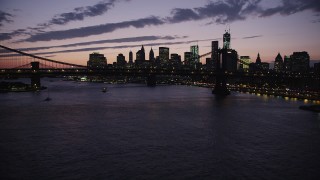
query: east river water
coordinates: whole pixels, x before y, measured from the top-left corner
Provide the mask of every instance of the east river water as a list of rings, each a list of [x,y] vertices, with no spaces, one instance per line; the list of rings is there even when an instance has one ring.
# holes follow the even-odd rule
[[[273,179],[320,179],[320,114],[301,110],[297,108],[305,102],[287,100],[280,98],[260,97],[248,94],[234,93],[225,98],[215,98],[210,89],[190,86],[165,86],[149,87],[137,84],[111,84],[64,81],[60,79],[42,79],[42,84],[49,89],[38,92],[10,93],[0,93],[0,179]],[[105,94],[100,90],[104,87],[109,88]],[[48,95],[52,101],[43,101]]]

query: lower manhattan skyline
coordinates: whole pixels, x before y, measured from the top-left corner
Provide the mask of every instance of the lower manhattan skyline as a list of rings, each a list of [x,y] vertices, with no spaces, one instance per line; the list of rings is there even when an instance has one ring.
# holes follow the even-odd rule
[[[12,1],[2,0],[0,8],[0,39],[2,45],[52,59],[77,64],[86,65],[90,53],[98,52],[106,56],[108,63],[115,62],[118,54],[122,53],[128,62],[130,50],[134,55],[134,60],[137,51],[144,45],[147,57],[152,46],[155,56],[159,56],[158,47],[170,47],[170,54],[177,53],[183,58],[184,52],[190,51],[190,46],[199,44],[199,54],[203,54],[211,51],[211,41],[219,41],[220,48],[222,48],[222,34],[227,30],[231,29],[231,48],[237,50],[239,56],[249,56],[253,62],[259,53],[263,62],[273,62],[278,53],[289,56],[294,52],[301,51],[308,51],[311,60],[320,60],[320,55],[318,38],[320,26],[320,6],[318,2],[310,0],[306,1],[298,0],[290,1],[282,0],[266,1],[262,0],[242,1],[183,1],[179,0],[173,1],[120,0],[92,1],[41,1],[37,0],[25,1],[12,0]]]

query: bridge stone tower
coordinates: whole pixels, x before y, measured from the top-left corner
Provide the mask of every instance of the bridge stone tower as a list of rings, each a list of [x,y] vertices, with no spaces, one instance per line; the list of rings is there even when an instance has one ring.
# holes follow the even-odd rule
[[[216,80],[215,87],[212,92],[212,93],[220,96],[226,96],[230,94],[230,91],[227,89],[226,84],[226,77],[225,73],[227,70],[227,63],[229,58],[230,50],[231,52],[230,45],[230,38],[231,40],[230,29],[228,32],[227,30],[223,36],[223,49],[219,49],[218,52],[217,59],[215,63],[216,71]]]

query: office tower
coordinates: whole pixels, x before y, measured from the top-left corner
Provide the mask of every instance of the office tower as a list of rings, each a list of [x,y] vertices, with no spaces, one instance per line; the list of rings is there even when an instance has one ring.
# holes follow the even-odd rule
[[[120,66],[125,66],[126,64],[125,56],[124,55],[120,53],[119,55],[118,53],[117,60],[117,65]]]
[[[196,63],[197,65],[200,61],[199,54],[199,46],[197,45],[192,46],[190,47],[191,57],[190,65],[194,67],[196,67]]]
[[[159,47],[159,59],[161,64],[167,64],[169,61],[169,48],[165,47]]]
[[[129,64],[133,64],[133,54],[131,50],[129,53]]]
[[[155,60],[153,49],[151,48],[150,52],[149,53],[149,60],[150,62],[154,62]]]
[[[216,61],[218,60],[219,56],[219,41],[212,41],[211,50],[211,54],[212,52],[211,56],[212,64],[213,64],[213,68],[215,68]]]
[[[184,52],[184,65],[189,66],[190,66],[191,56],[192,58],[192,53],[190,52]]]
[[[291,55],[292,67],[292,71],[295,72],[305,72],[309,71],[310,57],[308,53],[304,51],[302,52],[295,52]]]
[[[282,71],[283,69],[283,63],[284,65],[283,60],[283,59],[281,55],[280,54],[279,52],[275,59],[274,66],[274,70],[278,72]]]
[[[145,62],[145,52],[143,44],[141,48],[136,54],[136,63],[139,64],[143,64],[141,63]]]
[[[251,63],[251,59],[250,56],[240,56],[240,61],[239,70],[246,71],[250,70],[249,69],[249,64]]]
[[[95,52],[89,55],[89,59],[87,63],[87,67],[90,69],[104,69],[106,67],[107,63],[107,60],[105,56],[104,58],[104,54],[100,54]]]
[[[284,70],[288,72],[289,70],[290,72],[292,68],[292,64],[290,56],[284,56]]]
[[[172,53],[174,54],[171,54],[171,61],[176,62],[181,62],[181,56],[176,53]]]
[[[237,70],[237,66],[238,56],[237,51],[230,49],[223,49],[221,50],[222,58],[222,69],[229,72],[236,72]]]
[[[231,49],[231,38],[230,29],[228,32],[227,30],[223,36],[223,49]]]

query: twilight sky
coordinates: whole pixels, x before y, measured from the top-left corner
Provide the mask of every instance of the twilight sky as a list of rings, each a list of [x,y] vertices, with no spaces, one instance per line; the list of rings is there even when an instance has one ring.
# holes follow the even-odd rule
[[[313,60],[320,60],[320,0],[315,0],[186,0],[57,0],[0,0],[0,44],[34,54],[56,60],[85,65],[91,52],[99,52],[105,55],[111,64],[119,53],[123,53],[127,60],[130,49],[135,53],[140,49],[141,45],[145,46],[147,59],[151,46],[154,50],[157,57],[159,46],[170,47],[170,53],[178,53],[183,57],[183,52],[190,50],[190,45],[199,45],[200,55],[209,52],[212,40],[219,40],[219,46],[222,47],[222,36],[225,30],[230,27],[232,36],[231,47],[238,51],[239,56],[250,56],[254,62],[259,51],[263,61],[272,62],[279,51],[283,55],[289,55],[296,51],[307,51]]]

